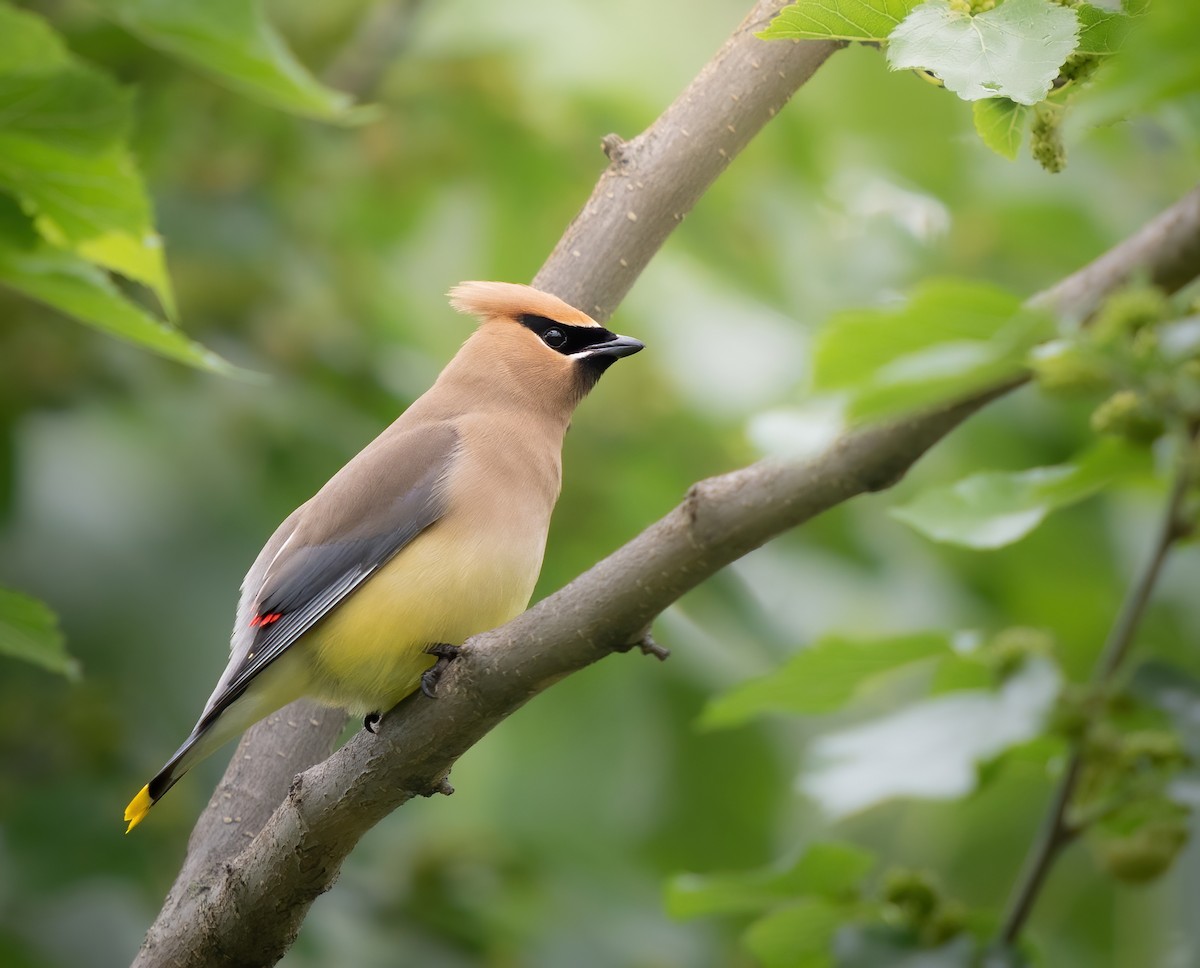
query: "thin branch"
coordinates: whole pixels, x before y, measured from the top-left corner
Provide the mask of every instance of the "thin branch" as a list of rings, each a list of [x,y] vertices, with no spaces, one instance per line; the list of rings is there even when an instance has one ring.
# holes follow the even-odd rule
[[[369,7],[364,13],[352,37],[338,53],[323,73],[324,82],[335,89],[351,94],[358,100],[366,101],[378,96],[378,89],[388,70],[411,40],[414,30],[414,22],[424,6],[424,0],[387,0]]]
[[[1076,752],[1072,752],[1056,789],[1040,831],[1026,859],[1021,876],[1011,898],[996,943],[1000,947],[1009,947],[1014,944],[1053,865],[1062,849],[1074,839],[1075,832],[1066,821],[1067,810],[1077,785],[1083,760]]]
[[[609,317],[657,251],[721,173],[831,54],[845,45],[838,41],[760,41],[755,37],[785,5],[785,0],[760,0],[726,42],[654,124],[629,142],[612,133],[601,141],[611,163],[533,281],[535,285],[557,295],[603,322]]]
[[[1137,629],[1144,615],[1168,555],[1174,544],[1189,532],[1180,517],[1191,482],[1191,449],[1194,441],[1185,437],[1181,439],[1176,472],[1150,556],[1127,596],[1101,653],[1093,678],[1095,685],[1111,681],[1133,645]]]
[[[1181,521],[1181,511],[1191,483],[1192,440],[1185,438],[1181,444],[1178,466],[1149,557],[1127,593],[1093,671],[1092,682],[1098,686],[1111,683],[1128,654],[1168,555],[1174,545],[1186,532]],[[1007,948],[1015,943],[1059,854],[1080,832],[1069,820],[1069,808],[1082,772],[1085,753],[1082,741],[1076,741],[1050,804],[1041,830],[1026,859],[1022,874],[1012,894],[996,944]]]

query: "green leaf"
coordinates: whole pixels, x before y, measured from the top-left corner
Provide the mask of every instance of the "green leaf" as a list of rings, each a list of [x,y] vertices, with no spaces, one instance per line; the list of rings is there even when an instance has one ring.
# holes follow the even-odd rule
[[[1010,160],[1017,158],[1030,118],[1030,108],[1005,98],[985,98],[973,102],[972,106],[975,129],[987,147]]]
[[[1051,731],[1005,749],[994,757],[982,759],[977,765],[977,790],[983,791],[1000,780],[1014,768],[1042,774],[1052,773],[1051,764],[1061,763],[1066,755],[1067,745],[1063,737]]]
[[[206,348],[190,340],[179,330],[150,316],[123,296],[105,272],[71,253],[41,243],[32,248],[21,248],[0,236],[0,282],[27,296],[67,313],[103,332],[180,362],[221,373],[245,375]]]
[[[1155,2],[1143,13],[1140,9],[1115,21],[1106,21],[1085,12],[1081,14],[1081,21],[1092,36],[1085,38],[1089,47],[1098,48],[1120,47],[1120,56],[1112,59],[1081,94],[1082,124],[1108,123],[1137,112],[1148,111],[1177,100],[1194,100],[1200,85],[1200,59],[1196,55],[1195,39],[1200,31],[1200,8],[1195,3]]]
[[[991,339],[1021,309],[1020,300],[1001,289],[971,281],[950,279],[924,283],[915,290],[906,304],[898,308],[848,310],[834,316],[823,332],[816,350],[815,386],[821,390],[851,389],[871,380],[882,369],[905,357],[939,345]]]
[[[819,899],[808,899],[773,912],[753,924],[744,935],[743,942],[765,968],[833,968],[832,951],[833,940],[841,921],[842,911],[837,907]]]
[[[166,267],[164,248],[161,237],[154,233],[149,233],[137,238],[126,233],[112,232],[79,244],[74,249],[86,259],[149,287],[159,298],[168,318],[174,319],[177,314],[173,290]]]
[[[130,125],[130,95],[106,75],[73,59],[41,19],[0,6],[0,95],[0,187],[17,199],[45,240],[152,288],[170,317],[175,313],[174,299],[165,265],[161,240],[153,231],[151,209],[142,180],[124,144]]]
[[[704,728],[718,728],[738,725],[764,713],[775,712],[806,714],[826,713],[840,708],[870,681],[901,666],[932,657],[951,654],[953,647],[950,635],[934,632],[878,639],[854,640],[833,636],[822,639],[793,657],[781,668],[768,676],[747,682],[710,702],[701,716],[700,725]]]
[[[1047,0],[1007,0],[1001,5],[975,16],[954,8],[947,0],[927,0],[907,17],[889,36],[888,60],[892,70],[917,69],[930,71],[962,99],[971,101],[1002,96],[1021,104],[1032,105],[1044,100],[1063,63],[1076,47],[1080,27],[1074,11]]]
[[[19,135],[59,147],[76,154],[96,154],[112,148],[127,135],[130,123],[130,95],[104,74],[89,68],[73,65],[62,67],[53,73],[13,71],[11,65],[0,60],[0,132]]]
[[[768,27],[757,35],[761,39],[830,39],[882,42],[921,0],[799,0],[782,9]]]
[[[1079,42],[1075,53],[1102,56],[1108,56],[1114,54],[1121,48],[1130,29],[1130,17],[1122,13],[1106,10],[1085,3],[1075,8],[1080,25]]]
[[[787,870],[770,869],[707,875],[685,874],[676,876],[668,884],[665,901],[667,911],[673,917],[683,919],[722,914],[731,914],[762,911],[779,903],[808,895],[816,895],[833,900],[852,896],[874,864],[874,854],[855,845],[841,842],[830,842],[811,845],[797,862]]]
[[[130,96],[104,75],[74,61],[40,19],[0,6],[0,35],[10,32],[21,39],[19,45],[0,44],[0,186],[9,190],[29,213],[47,225],[53,242],[69,244],[115,231],[139,234],[150,228],[149,206],[142,183],[122,143],[130,124]],[[28,57],[25,46],[41,55],[35,61]]]
[[[838,819],[897,797],[947,800],[965,797],[977,788],[980,779],[977,765],[994,759],[1011,746],[1025,743],[1042,734],[1062,686],[1062,676],[1053,661],[1040,657],[1030,657],[996,689],[958,691],[937,696],[860,724],[822,735],[810,744],[798,787],[819,804],[827,817]]]
[[[39,245],[39,237],[33,225],[32,219],[23,212],[14,198],[0,191],[0,245],[5,245],[11,248],[29,250]]]
[[[0,128],[0,187],[10,191],[32,217],[41,236],[53,245],[147,285],[154,291],[169,316],[174,316],[175,305],[160,238],[153,230],[149,203],[140,175],[124,147],[96,156],[80,156],[51,144],[6,133]]]
[[[974,653],[961,655],[957,654],[945,656],[938,661],[927,692],[932,696],[961,691],[990,689],[996,685],[997,677],[989,665]]]
[[[25,661],[75,680],[79,678],[79,663],[66,652],[64,641],[54,613],[40,601],[14,591],[0,587],[0,655]]]
[[[147,43],[209,73],[220,82],[245,95],[277,108],[311,118],[361,121],[361,113],[352,109],[352,97],[325,87],[296,59],[264,14],[260,3],[247,0],[130,0],[96,0],[104,12]]]
[[[67,49],[53,29],[40,17],[16,9],[6,4],[0,4],[0,71],[9,72],[44,73],[66,65],[70,61]]]
[[[834,316],[819,337],[815,351],[814,388],[820,391],[847,392],[850,416],[860,421],[914,410],[950,401],[1022,373],[1029,349],[1055,333],[1050,318],[1021,306],[1019,299],[999,289],[977,282],[943,280],[923,283],[902,308],[853,310]]]
[[[124,149],[118,149],[98,156],[79,156],[48,143],[0,131],[0,185],[19,198],[26,211],[35,216],[39,230],[47,240],[60,245],[71,245],[117,231],[136,236],[149,230],[150,220],[149,203],[132,159]]]
[[[988,472],[970,476],[952,485],[926,491],[907,504],[890,509],[891,515],[933,540],[976,549],[992,549],[1016,542],[1034,530],[1051,512],[1080,502],[1115,480],[1144,470],[1142,452],[1115,440],[1103,442],[1073,462],[1015,472]]]

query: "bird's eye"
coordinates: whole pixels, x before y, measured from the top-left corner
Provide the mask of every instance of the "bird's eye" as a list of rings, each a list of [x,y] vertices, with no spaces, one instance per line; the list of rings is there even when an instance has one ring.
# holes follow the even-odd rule
[[[544,343],[551,348],[556,350],[561,348],[567,343],[567,337],[563,331],[557,328],[549,328],[543,332],[542,337]]]

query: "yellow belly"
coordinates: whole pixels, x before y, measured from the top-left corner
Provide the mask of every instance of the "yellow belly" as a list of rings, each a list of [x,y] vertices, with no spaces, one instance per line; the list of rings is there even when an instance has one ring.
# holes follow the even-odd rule
[[[423,650],[433,643],[459,644],[474,634],[499,626],[519,614],[527,606],[540,568],[544,542],[512,541],[509,534],[472,535],[441,522],[426,531],[366,581],[303,638],[302,643],[312,670],[312,694],[321,701],[344,707],[356,715],[386,710],[417,688],[422,673],[436,661]]]

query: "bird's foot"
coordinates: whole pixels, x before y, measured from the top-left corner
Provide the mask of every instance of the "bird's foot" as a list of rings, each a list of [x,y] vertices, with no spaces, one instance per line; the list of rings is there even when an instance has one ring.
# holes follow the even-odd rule
[[[423,694],[431,699],[436,698],[436,692],[437,686],[442,676],[451,663],[458,657],[461,651],[460,647],[444,643],[436,643],[427,647],[424,651],[437,657],[437,661],[433,667],[423,673],[421,677],[420,687]]]
[[[373,734],[377,734],[377,727],[383,717],[380,712],[376,711],[367,714],[363,720],[363,728],[367,731]]]

